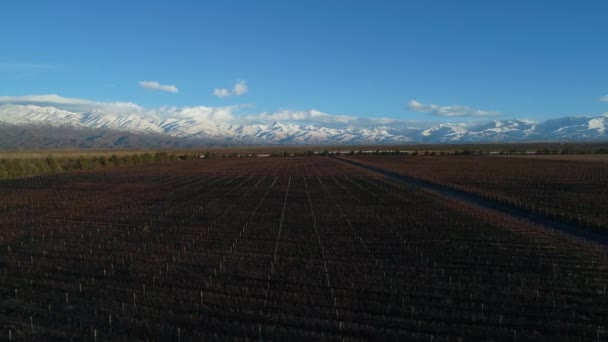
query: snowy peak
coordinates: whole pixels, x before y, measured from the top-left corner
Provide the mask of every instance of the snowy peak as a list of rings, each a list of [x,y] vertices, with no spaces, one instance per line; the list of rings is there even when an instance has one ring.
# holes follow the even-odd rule
[[[399,123],[358,128],[349,127],[339,128],[293,122],[277,122],[250,124],[242,124],[221,122],[189,115],[162,119],[136,110],[126,113],[114,113],[100,110],[78,113],[47,106],[23,105],[0,105],[0,123],[15,126],[30,126],[56,128],[61,127],[67,128],[90,129],[152,136],[213,142],[221,144],[382,144],[417,143],[515,142],[521,141],[590,140],[607,139],[608,113],[595,117],[567,117],[549,120],[539,123],[527,120],[498,120],[475,123],[446,123],[423,125],[411,128],[405,123]]]
[[[81,123],[82,118],[82,114],[62,110],[52,107],[41,107],[33,105],[14,105],[0,107],[0,122],[16,125],[35,125],[64,126],[78,126],[87,127]]]
[[[598,134],[603,135],[604,135],[606,131],[606,127],[608,124],[607,118],[605,117],[601,117],[597,118],[594,118],[588,121],[588,129],[591,130],[597,130]]]
[[[557,139],[572,140],[591,139],[597,139],[606,138],[606,129],[608,126],[608,121],[606,117],[602,116],[596,118],[582,117],[566,117],[558,119],[554,119],[546,121],[538,125],[535,133],[539,135],[549,135],[554,137]]]
[[[467,132],[467,125],[463,123],[445,123],[420,131],[421,138],[419,139],[423,141],[442,142],[459,141]]]

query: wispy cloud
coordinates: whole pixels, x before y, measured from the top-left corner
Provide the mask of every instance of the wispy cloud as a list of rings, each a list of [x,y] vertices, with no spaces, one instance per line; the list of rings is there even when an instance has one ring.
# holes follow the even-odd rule
[[[411,100],[408,104],[407,108],[412,111],[432,114],[433,115],[445,117],[493,117],[503,115],[499,112],[482,110],[460,105],[441,106],[434,104],[424,104],[414,100]]]
[[[144,108],[132,102],[99,102],[76,98],[68,98],[53,94],[45,94],[42,95],[8,96],[0,96],[0,105],[33,105],[43,107],[53,107],[59,109],[76,112],[89,112],[98,110],[110,113],[124,114],[144,112]]]
[[[231,94],[230,90],[223,88],[215,88],[213,91],[213,95],[220,98],[227,97],[231,95]]]
[[[340,123],[347,124],[353,121],[354,117],[342,115],[332,115],[313,109],[302,111],[282,110],[273,112],[266,112],[258,114],[246,116],[245,120],[249,122],[257,122],[262,123],[266,122],[283,121],[317,122],[320,123]]]
[[[232,96],[239,96],[244,94],[248,92],[248,87],[246,83],[246,81],[242,80],[234,84],[233,88],[231,90],[227,88],[215,88],[213,91],[213,95],[219,98],[222,98]]]
[[[160,117],[167,118],[189,119],[198,120],[204,120],[219,123],[227,123],[229,124],[235,122],[235,113],[241,106],[210,107],[200,105],[202,106],[182,107],[163,107],[151,110],[156,115]]]
[[[248,92],[248,87],[245,81],[243,80],[242,80],[238,82],[233,86],[233,91],[234,95],[239,96]]]
[[[604,102],[608,102],[608,95],[607,95],[600,97],[600,98],[599,100]]]
[[[203,106],[181,107],[169,107],[165,106],[156,108],[146,108],[131,102],[102,102],[76,98],[70,98],[64,97],[54,94],[45,94],[41,95],[9,96],[0,96],[0,106],[20,105],[27,106],[51,107],[76,113],[99,112],[109,115],[129,115],[131,114],[158,119],[166,119],[175,118],[184,119],[207,120],[219,123],[230,123],[238,121],[234,117],[233,113],[242,107],[238,105],[233,106],[215,107]]]
[[[326,127],[335,128],[362,128],[386,125],[397,125],[407,123],[404,121],[387,118],[368,118],[355,116],[331,114],[314,109],[309,110],[296,111],[292,110],[281,110],[273,112],[266,112],[248,115],[242,117],[242,122],[250,124],[265,124],[275,122],[302,124],[322,125]]]
[[[51,107],[76,113],[99,112],[109,115],[137,115],[154,121],[163,119],[169,126],[172,119],[190,119],[194,122],[207,121],[218,124],[269,124],[273,122],[290,123],[301,125],[318,125],[330,128],[365,128],[383,126],[417,125],[414,122],[387,118],[370,118],[354,116],[330,114],[315,109],[305,110],[290,110],[284,109],[272,112],[252,113],[243,113],[244,108],[252,108],[248,105],[240,105],[213,107],[201,105],[186,107],[167,107],[147,108],[131,102],[103,102],[77,98],[68,98],[53,94],[45,94],[41,95],[9,96],[0,96],[0,106],[20,105],[25,106],[31,105],[42,107]]]
[[[174,85],[163,85],[158,82],[154,81],[140,81],[139,83],[140,87],[153,90],[163,91],[167,92],[178,93],[178,88]]]
[[[17,71],[30,71],[34,70],[53,69],[56,67],[50,64],[30,63],[12,63],[0,62],[0,70]]]

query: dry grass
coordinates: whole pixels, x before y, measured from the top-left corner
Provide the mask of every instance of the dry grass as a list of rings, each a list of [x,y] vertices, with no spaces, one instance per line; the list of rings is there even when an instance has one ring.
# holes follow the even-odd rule
[[[99,156],[109,157],[113,155],[120,157],[127,155],[141,154],[146,152],[151,153],[156,153],[156,151],[150,150],[126,150],[128,149],[120,150],[80,150],[77,149],[73,150],[40,150],[14,151],[0,151],[0,159],[40,159],[48,157],[50,155],[57,159],[69,159],[78,158],[82,156],[86,157]]]
[[[608,162],[608,154],[567,154],[563,155],[494,155],[491,157],[508,158],[530,159],[547,160],[565,161],[588,162]]]

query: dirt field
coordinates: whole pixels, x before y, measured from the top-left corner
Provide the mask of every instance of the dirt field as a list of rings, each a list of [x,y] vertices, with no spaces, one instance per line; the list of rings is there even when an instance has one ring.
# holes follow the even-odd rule
[[[3,338],[38,340],[60,339],[105,340],[253,340],[421,340],[425,341],[488,340],[594,340],[608,324],[608,251],[602,247],[471,208],[393,182],[326,156],[187,161],[116,168],[98,172],[80,172],[0,182],[0,333]],[[416,165],[437,165],[428,158]],[[465,157],[459,167],[475,162]],[[602,175],[589,171],[591,179]]]
[[[608,234],[608,167],[608,163],[598,162],[604,156],[565,156],[558,159],[544,158],[539,156],[527,157],[445,156],[355,156],[350,158],[354,160],[451,187],[467,192],[472,192],[484,197],[493,199],[535,212],[540,212],[548,216],[575,223],[586,229]]]
[[[564,155],[556,154],[550,154],[546,155],[542,154],[535,155],[499,155],[487,156],[490,157],[506,158],[525,159],[552,160],[560,161],[583,162],[591,162],[608,163],[608,154],[569,154]]]

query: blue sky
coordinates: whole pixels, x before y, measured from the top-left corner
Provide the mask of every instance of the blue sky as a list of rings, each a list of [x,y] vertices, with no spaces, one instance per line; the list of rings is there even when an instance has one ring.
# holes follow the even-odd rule
[[[608,101],[599,101],[608,94],[608,26],[606,22],[608,1],[347,1],[328,0],[320,1],[20,1],[4,1],[0,26],[0,96],[12,98],[28,95],[55,94],[62,97],[100,102],[132,102],[146,108],[203,106],[214,107],[240,106],[238,110],[244,114],[316,110],[329,114],[371,118],[382,117],[400,120],[461,121],[490,118],[524,118],[538,120],[569,115],[597,115],[608,111]]]

